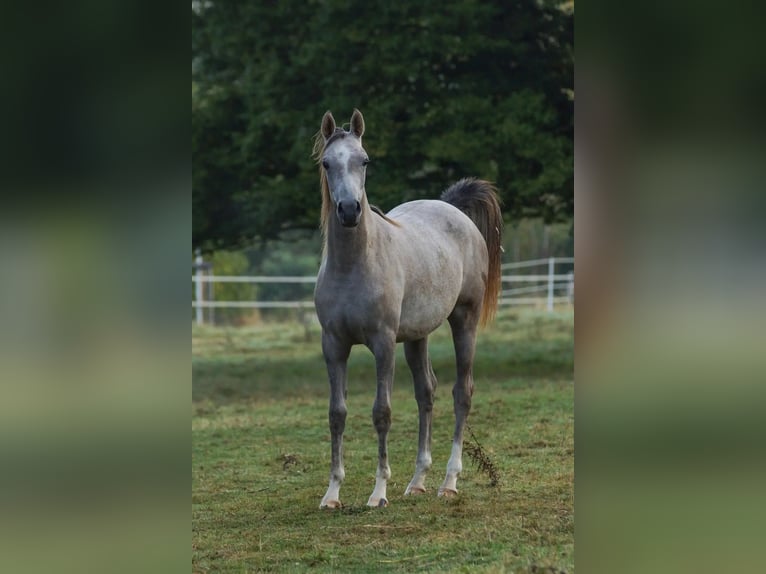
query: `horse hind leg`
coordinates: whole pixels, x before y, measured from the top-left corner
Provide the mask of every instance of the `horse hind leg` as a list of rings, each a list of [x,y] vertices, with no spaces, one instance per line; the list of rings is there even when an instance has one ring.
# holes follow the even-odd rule
[[[413,377],[415,395],[419,411],[419,438],[415,472],[413,477],[406,489],[405,495],[414,495],[426,493],[425,482],[426,476],[431,467],[432,462],[431,453],[431,429],[434,395],[437,383],[428,354],[428,346],[427,337],[414,341],[409,341],[404,343],[405,356]]]
[[[451,454],[447,466],[445,479],[438,491],[439,496],[452,496],[457,494],[457,479],[462,470],[462,452],[464,427],[471,408],[473,389],[473,376],[472,371],[475,348],[476,333],[480,311],[480,307],[457,306],[449,317],[456,357],[457,379],[452,391],[453,396],[455,419],[455,426]]]

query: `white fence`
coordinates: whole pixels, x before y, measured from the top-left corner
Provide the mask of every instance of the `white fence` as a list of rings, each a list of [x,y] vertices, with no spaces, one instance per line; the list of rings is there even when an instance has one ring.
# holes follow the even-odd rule
[[[535,283],[534,285],[519,287],[512,287],[501,291],[499,304],[539,304],[541,297],[514,297],[514,295],[540,293],[546,293],[546,306],[549,311],[553,310],[554,304],[564,302],[573,303],[574,295],[574,257],[550,257],[550,258],[504,263],[501,266],[503,274],[501,278],[503,284],[508,283]],[[548,269],[546,274],[505,274],[510,270],[537,268],[544,266]],[[560,264],[571,264],[573,269],[564,274],[555,274],[556,268]],[[557,289],[566,292],[564,296],[554,296]]]
[[[539,305],[544,302],[548,310],[552,311],[556,303],[573,303],[574,293],[574,274],[573,269],[574,257],[551,257],[542,259],[504,263],[501,267],[503,274],[501,278],[503,286],[510,285],[502,290],[498,302],[502,305]],[[201,325],[204,321],[203,308],[245,308],[256,309],[279,308],[313,308],[314,304],[312,300],[287,301],[218,301],[212,300],[213,289],[207,289],[209,296],[205,298],[203,284],[228,283],[308,283],[312,284],[316,282],[316,276],[216,276],[209,273],[199,257],[192,280],[195,285],[195,297],[192,301],[192,307],[196,309],[196,322]],[[558,265],[569,265],[573,270],[557,274],[556,269]],[[544,273],[520,273],[515,270],[534,270],[542,268]],[[529,284],[524,286],[514,286],[521,283]]]

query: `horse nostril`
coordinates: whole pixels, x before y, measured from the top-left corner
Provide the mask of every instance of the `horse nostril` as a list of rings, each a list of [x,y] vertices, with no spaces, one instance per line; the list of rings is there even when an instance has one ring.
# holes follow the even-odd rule
[[[343,223],[355,224],[359,219],[361,212],[361,202],[352,200],[350,201],[339,201],[337,205],[337,214]],[[351,211],[352,202],[355,203],[355,212]]]

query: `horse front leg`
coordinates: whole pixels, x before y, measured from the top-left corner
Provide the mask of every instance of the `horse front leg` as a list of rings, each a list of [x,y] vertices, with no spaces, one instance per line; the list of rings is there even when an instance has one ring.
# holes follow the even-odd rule
[[[439,496],[453,496],[457,494],[457,479],[462,470],[462,456],[464,428],[471,408],[473,389],[473,378],[472,371],[475,349],[476,331],[479,314],[479,310],[468,308],[456,308],[449,317],[456,357],[457,380],[453,388],[453,398],[455,418],[455,427],[452,446],[451,455],[448,461],[445,479],[438,491]]]
[[[333,509],[341,507],[339,491],[345,476],[342,445],[347,411],[346,406],[347,380],[347,362],[350,351],[350,346],[339,342],[336,338],[323,333],[322,346],[328,373],[330,387],[329,424],[331,435],[331,468],[328,488],[320,504],[320,508],[328,508]]]
[[[389,505],[386,493],[388,481],[391,475],[388,459],[387,446],[387,438],[391,423],[391,395],[393,383],[395,356],[395,335],[386,338],[380,337],[370,345],[376,361],[377,385],[377,392],[372,412],[373,423],[378,435],[378,465],[374,490],[368,500],[367,505],[373,507],[381,507]]]

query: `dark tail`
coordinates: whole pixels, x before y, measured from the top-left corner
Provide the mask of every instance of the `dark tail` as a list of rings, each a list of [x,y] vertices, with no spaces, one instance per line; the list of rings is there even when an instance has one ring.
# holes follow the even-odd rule
[[[457,182],[444,191],[441,196],[441,200],[453,205],[465,213],[475,223],[485,240],[489,257],[488,274],[480,321],[483,326],[493,319],[496,311],[501,280],[501,246],[503,221],[497,191],[494,185],[486,181],[473,178],[465,178]]]

